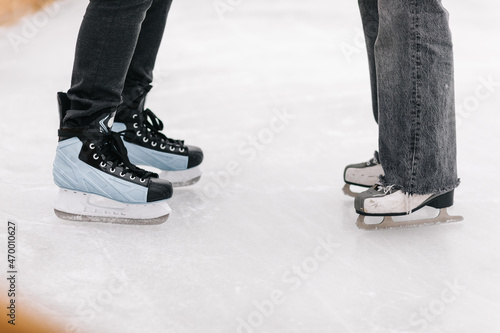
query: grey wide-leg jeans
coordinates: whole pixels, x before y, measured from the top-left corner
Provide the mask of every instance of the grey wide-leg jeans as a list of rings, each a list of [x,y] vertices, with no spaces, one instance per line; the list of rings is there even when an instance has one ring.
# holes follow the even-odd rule
[[[374,115],[379,127],[379,148],[380,158],[385,174],[380,178],[383,186],[393,186],[409,194],[425,194],[449,191],[458,186],[456,154],[456,136],[454,94],[453,55],[451,35],[448,20],[448,13],[443,7],[440,0],[358,0],[360,8],[368,53]]]
[[[64,120],[64,127],[77,127],[84,126],[87,121],[100,113],[113,111],[122,103],[128,104],[149,89],[149,85],[153,79],[153,70],[165,27],[168,14],[172,0],[90,0],[80,30],[77,41],[71,86],[68,92],[68,96],[71,101],[71,107]]]

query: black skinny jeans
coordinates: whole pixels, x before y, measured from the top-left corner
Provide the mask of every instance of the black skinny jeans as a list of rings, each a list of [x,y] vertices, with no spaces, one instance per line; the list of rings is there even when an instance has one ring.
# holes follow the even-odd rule
[[[128,104],[143,93],[153,80],[152,74],[172,0],[90,0],[79,33],[76,48],[71,87],[68,91],[68,96],[71,101],[71,107],[64,120],[64,127],[78,127],[83,126],[98,114],[115,110],[121,103]]]

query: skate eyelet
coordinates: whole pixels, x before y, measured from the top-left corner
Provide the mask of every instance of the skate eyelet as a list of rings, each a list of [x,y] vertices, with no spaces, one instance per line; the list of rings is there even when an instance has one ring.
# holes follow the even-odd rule
[[[163,151],[166,147],[164,144],[161,144],[160,147]]]
[[[112,173],[116,172],[115,171],[115,168],[110,168],[109,172],[110,171]]]
[[[180,148],[179,151],[181,153],[182,153],[186,150],[184,148]]]
[[[100,165],[103,169],[104,168],[106,167],[106,163],[105,162],[101,162]]]
[[[130,178],[132,180],[133,180],[137,177],[131,175]]]
[[[138,117],[137,116],[139,115],[135,114],[131,117],[134,119]]]
[[[145,142],[145,143],[149,141],[149,139],[145,137],[143,138],[143,142]]]
[[[119,177],[123,177],[126,175],[122,172],[121,171],[119,175],[121,176]]]
[[[93,157],[95,160],[98,160],[99,158],[98,154],[94,154]]]
[[[151,144],[154,148],[155,146],[156,148],[157,144],[156,142],[152,142]]]
[[[135,123],[132,125],[134,126],[132,127],[137,129],[138,128],[138,124],[136,123]]]
[[[92,143],[90,143],[89,146],[89,148],[93,150],[94,148],[95,150],[95,145]]]
[[[136,134],[138,137],[141,137],[142,135],[143,134],[139,131],[137,131]]]
[[[140,180],[141,183],[144,183],[146,180],[142,178]]]
[[[175,151],[175,147],[174,146],[170,146],[169,149],[171,151]]]

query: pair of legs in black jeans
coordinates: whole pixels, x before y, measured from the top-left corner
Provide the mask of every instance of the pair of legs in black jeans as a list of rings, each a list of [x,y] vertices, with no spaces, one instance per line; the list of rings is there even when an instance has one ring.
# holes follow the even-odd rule
[[[200,165],[204,155],[199,147],[185,145],[182,140],[168,139],[161,131],[164,125],[151,110],[144,108],[146,94],[151,90],[152,74],[172,0],[90,0],[78,37],[71,89],[66,93],[58,93],[60,116],[59,140],[53,169],[54,181],[60,188],[54,211],[59,217],[69,220],[143,224],[162,223],[169,217],[170,209],[166,201],[173,195],[172,186],[184,186],[196,183],[201,177]],[[158,174],[136,167],[142,165],[160,170]]]
[[[79,127],[85,124],[86,120],[92,118],[98,113],[116,109],[121,104],[129,104],[135,99],[149,90],[149,86],[153,79],[153,70],[172,0],[91,0],[89,4],[80,29],[77,45],[71,87],[67,94],[71,102],[71,108],[67,112],[63,122],[65,127]]]

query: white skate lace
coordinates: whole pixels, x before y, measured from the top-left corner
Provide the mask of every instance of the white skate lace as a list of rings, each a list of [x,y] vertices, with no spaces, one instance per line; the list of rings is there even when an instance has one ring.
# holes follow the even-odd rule
[[[376,183],[375,185],[375,189],[380,192],[384,192],[384,195],[391,194],[394,189],[394,185],[391,185],[385,186],[379,183]]]
[[[384,186],[377,182],[376,186],[376,190],[384,193],[384,195],[391,194],[393,193],[395,185],[394,184],[392,185]],[[407,215],[411,214],[412,210],[412,201],[413,195],[408,193],[404,193],[405,201],[405,211]]]
[[[391,186],[387,186],[384,190],[384,194],[391,193],[392,193],[394,186],[395,185],[389,185]]]
[[[412,208],[410,207],[412,207],[411,203],[412,199],[412,194],[406,193],[405,194],[405,210],[407,214],[407,215],[411,214]]]

